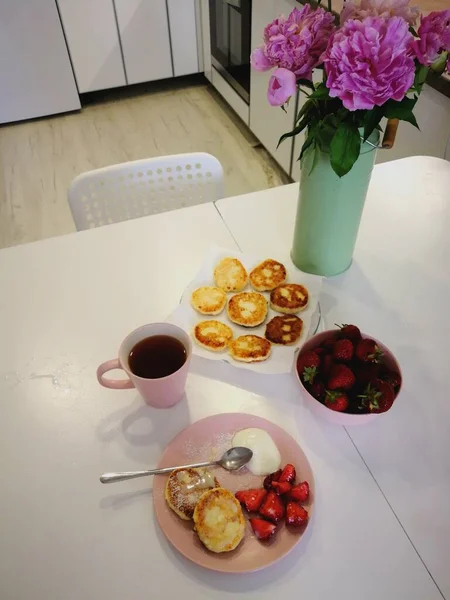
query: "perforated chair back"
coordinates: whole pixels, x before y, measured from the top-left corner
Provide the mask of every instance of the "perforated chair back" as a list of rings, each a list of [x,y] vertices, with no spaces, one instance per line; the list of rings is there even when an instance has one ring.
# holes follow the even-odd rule
[[[203,203],[217,200],[223,197],[223,170],[219,161],[212,155],[205,153],[190,153],[153,158],[118,164],[84,173],[75,178],[69,189],[69,204],[78,231]]]

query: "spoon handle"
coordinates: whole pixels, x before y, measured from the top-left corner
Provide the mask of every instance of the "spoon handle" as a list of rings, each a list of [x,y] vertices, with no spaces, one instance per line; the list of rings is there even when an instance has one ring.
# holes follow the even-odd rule
[[[173,467],[167,467],[159,469],[129,472],[115,473],[106,473],[100,476],[100,483],[112,483],[137,478],[152,475],[156,475],[169,473],[177,469],[204,467],[218,464],[218,461],[207,461],[209,462],[204,462]]]

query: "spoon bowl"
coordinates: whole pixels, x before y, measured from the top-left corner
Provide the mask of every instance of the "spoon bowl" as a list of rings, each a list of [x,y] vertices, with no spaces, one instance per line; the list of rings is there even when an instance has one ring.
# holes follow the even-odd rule
[[[221,458],[216,464],[220,465],[220,466],[229,471],[234,471],[238,470],[247,464],[251,459],[254,453],[249,448],[241,447],[235,447],[226,451]]]

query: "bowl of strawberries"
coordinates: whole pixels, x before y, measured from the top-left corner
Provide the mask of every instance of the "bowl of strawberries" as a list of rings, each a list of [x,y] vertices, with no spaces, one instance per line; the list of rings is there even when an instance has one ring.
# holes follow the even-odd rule
[[[356,325],[341,325],[338,329],[325,331],[317,334],[305,343],[296,357],[294,369],[306,402],[312,412],[334,423],[344,425],[364,424],[389,410],[398,396],[402,386],[402,376],[400,367],[395,357],[389,349],[379,341],[362,333]]]

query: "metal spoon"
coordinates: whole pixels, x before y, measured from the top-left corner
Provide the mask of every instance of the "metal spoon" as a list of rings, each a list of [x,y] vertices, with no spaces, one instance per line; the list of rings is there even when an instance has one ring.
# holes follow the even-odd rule
[[[100,476],[100,483],[110,483],[152,475],[169,473],[177,469],[194,468],[212,466],[220,466],[229,471],[235,471],[239,469],[249,462],[253,455],[252,450],[244,447],[235,447],[226,451],[219,460],[172,467],[167,467],[159,469],[141,471],[117,473],[106,473]]]

